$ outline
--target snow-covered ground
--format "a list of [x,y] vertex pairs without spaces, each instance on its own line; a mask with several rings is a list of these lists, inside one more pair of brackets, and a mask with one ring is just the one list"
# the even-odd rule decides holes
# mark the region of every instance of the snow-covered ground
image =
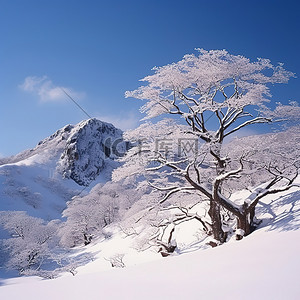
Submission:
[[[80,250],[86,253],[92,252],[96,253],[95,260],[79,268],[75,277],[68,273],[56,279],[46,281],[36,277],[26,277],[0,280],[0,295],[1,299],[125,299],[299,299],[300,292],[299,279],[300,261],[299,257],[300,249],[300,188],[295,188],[279,195],[267,197],[258,208],[258,215],[263,221],[260,228],[252,234],[241,241],[233,240],[219,247],[196,251],[164,258],[150,249],[144,252],[137,252],[132,246],[132,241],[130,237],[122,238],[120,233],[116,233],[109,239],[95,243]],[[125,254],[124,258],[125,268],[111,268],[109,259],[117,253]]]
[[61,213],[66,206],[66,202],[70,200],[74,195],[79,194],[83,187],[81,187],[71,180],[65,180],[56,178],[55,169],[55,162],[50,160],[44,160],[47,155],[46,153],[42,155],[36,155],[16,163],[8,164],[0,166],[0,193],[1,201],[0,206],[3,211],[12,210],[26,211],[29,215],[49,220],[57,218],[61,218]]

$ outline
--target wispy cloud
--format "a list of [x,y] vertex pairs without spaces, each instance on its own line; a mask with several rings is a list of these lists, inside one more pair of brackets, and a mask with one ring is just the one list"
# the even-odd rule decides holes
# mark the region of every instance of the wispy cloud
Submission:
[[236,132],[231,135],[229,135],[225,143],[228,143],[232,141],[233,139],[247,137],[247,136],[251,136],[255,135],[260,134],[260,132],[254,129],[246,128],[242,128],[242,129]]
[[111,123],[116,127],[124,131],[126,130],[133,129],[139,126],[139,124],[140,116],[137,116],[135,113],[129,112],[124,117],[111,115],[105,115],[105,116],[97,114],[99,115],[95,116],[100,120],[106,122]]
[[78,99],[82,99],[85,95],[81,92],[77,92],[72,89],[67,87],[54,85],[52,81],[46,76],[39,77],[35,76],[27,76],[24,81],[19,87],[24,91],[37,95],[42,102],[46,102],[61,101],[66,99],[66,94],[62,91],[65,90],[69,94],[71,94],[74,98]]

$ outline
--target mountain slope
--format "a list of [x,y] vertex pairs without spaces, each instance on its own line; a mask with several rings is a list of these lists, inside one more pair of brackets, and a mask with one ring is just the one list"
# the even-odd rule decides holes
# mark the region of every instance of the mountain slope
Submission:
[[[258,208],[258,217],[264,220],[262,226],[252,234],[241,241],[232,240],[222,246],[166,258],[162,258],[157,254],[151,252],[133,253],[127,238],[123,240],[113,236],[106,246],[101,248],[101,242],[86,248],[85,252],[98,251],[96,259],[89,264],[78,269],[78,274],[74,277],[69,274],[53,280],[42,280],[36,277],[12,279],[1,283],[0,292],[2,297],[16,299],[20,298],[25,299],[78,299],[87,298],[92,300],[101,298],[110,299],[232,299],[298,299],[300,291],[298,280],[300,241],[300,188],[293,189],[275,196],[268,196]],[[106,258],[108,249],[132,254],[124,257],[124,262],[128,267],[121,269],[111,269],[110,265]],[[141,255],[145,263],[135,265]],[[106,263],[107,268],[100,267]],[[296,183],[300,184],[300,177]],[[16,287],[13,283],[19,283]]]
[[5,164],[0,165],[0,210],[16,210],[27,211],[30,215],[43,218],[47,220],[61,217],[61,213],[65,206],[66,202],[79,193],[84,189],[89,190],[91,183],[104,182],[110,179],[111,170],[118,165],[113,159],[116,157],[115,153],[108,153],[112,146],[112,142],[117,140],[118,152],[125,151],[125,144],[122,140],[122,131],[115,128],[112,124],[106,123],[96,119],[90,119],[75,125],[68,125],[54,133],[54,134],[38,143],[34,149],[27,150],[15,156],[8,159]]

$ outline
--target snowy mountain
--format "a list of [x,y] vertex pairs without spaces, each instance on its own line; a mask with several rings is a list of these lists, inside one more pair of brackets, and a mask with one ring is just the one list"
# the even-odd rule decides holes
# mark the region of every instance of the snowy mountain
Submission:
[[[122,132],[111,125],[92,118],[76,125],[68,125],[42,141],[34,148],[2,161],[0,168],[0,210],[26,211],[28,215],[49,220],[61,217],[61,213],[66,207],[66,202],[76,195],[82,194],[70,201],[64,213],[66,220],[45,224],[21,215],[15,222],[19,225],[19,220],[29,224],[25,229],[32,233],[32,224],[36,224],[37,239],[33,241],[26,237],[34,245],[30,249],[37,244],[49,264],[39,271],[39,275],[50,279],[52,273],[59,277],[52,280],[43,280],[39,277],[31,276],[18,277],[16,269],[7,272],[4,268],[5,259],[0,250],[0,297],[4,299],[80,299],[84,298],[97,299],[104,297],[108,299],[271,299],[298,299],[300,291],[297,276],[299,268],[300,234],[300,176],[295,179],[295,186],[281,193],[264,197],[255,210],[260,226],[250,235],[238,242],[232,235],[225,244],[212,249],[208,242],[210,237],[199,230],[199,222],[194,220],[180,224],[174,232],[177,245],[175,251],[165,258],[159,253],[157,245],[151,244],[144,236],[147,232],[147,226],[155,229],[155,223],[149,218],[150,224],[144,223],[139,231],[130,221],[130,216],[139,216],[139,205],[143,206],[138,190],[129,190],[119,182],[109,182],[112,170],[120,164],[114,159],[126,152],[127,145],[122,139]],[[48,239],[54,244],[64,230],[73,235],[75,228],[83,235],[81,228],[87,229],[89,221],[98,231],[88,243],[73,244],[77,247],[64,248],[53,246],[53,251],[46,252],[46,244],[38,241]],[[4,242],[1,250],[7,250],[7,245],[13,245],[14,257],[17,261],[22,256],[28,258],[22,237],[3,236],[4,232],[0,232],[0,237]],[[231,200],[235,201],[249,197],[252,191],[243,189],[231,195]],[[277,138],[286,141],[290,139],[290,133],[264,136],[264,144]],[[59,228],[56,235],[47,234],[56,224]],[[60,271],[56,273],[51,267],[54,262]],[[25,275],[34,274],[37,269],[33,268]],[[11,221],[13,214],[5,216]],[[128,213],[118,214],[121,209]],[[242,149],[249,147],[245,142]],[[123,223],[118,216],[124,216]],[[95,185],[95,184],[108,182],[104,185]],[[150,200],[146,194],[145,201]],[[282,146],[287,150],[291,148]]]
[[60,173],[66,178],[72,178],[78,185],[88,186],[100,173],[102,171],[109,166],[111,167],[112,163],[111,159],[117,158],[120,155],[125,153],[126,149],[126,145],[122,138],[122,131],[116,128],[111,124],[105,123],[95,119],[90,119],[90,120],[80,123],[71,133],[67,140],[66,145],[58,163]]
[[61,217],[61,212],[65,207],[67,201],[84,190],[89,190],[91,186],[99,182],[105,182],[110,179],[112,169],[119,164],[113,159],[125,152],[126,146],[122,139],[122,131],[116,128],[111,124],[95,119],[90,119],[75,125],[68,125],[57,131],[52,135],[39,142],[37,146],[33,149],[27,150],[15,156],[2,160],[0,167],[0,210],[13,210],[26,211],[30,215],[40,217],[47,220]]

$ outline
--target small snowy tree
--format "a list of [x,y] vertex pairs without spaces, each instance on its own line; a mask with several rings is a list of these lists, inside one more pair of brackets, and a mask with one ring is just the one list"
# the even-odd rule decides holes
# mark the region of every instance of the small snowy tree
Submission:
[[86,245],[90,243],[95,236],[100,236],[102,233],[102,229],[113,222],[118,221],[122,211],[128,209],[128,208],[135,197],[132,191],[123,187],[120,183],[113,183],[109,182],[104,185],[100,183],[94,187],[88,195],[82,197],[78,196],[69,201],[66,208],[63,213],[63,216],[67,218],[60,230],[61,240],[62,245],[69,247],[71,247],[82,244]]
[[39,270],[44,261],[51,256],[51,249],[55,247],[57,244],[55,237],[57,229],[57,223],[55,220],[45,224],[45,222],[41,219],[29,216],[24,212],[15,211],[11,212],[1,212],[0,217],[0,224],[12,237],[3,241],[3,247],[9,254],[9,259],[7,263],[8,268],[17,270],[22,274],[28,270],[31,269]]
[[[289,120],[295,123],[299,120],[300,109],[295,101],[286,106],[279,103],[272,109],[267,106],[271,96],[269,86],[276,83],[286,83],[294,74],[284,69],[282,63],[275,66],[267,59],[259,59],[253,62],[243,56],[230,54],[224,50],[205,51],[200,49],[198,55],[185,55],[181,61],[161,67],[154,68],[154,74],[141,79],[146,84],[133,91],[126,92],[126,97],[132,97],[146,101],[140,110],[147,115],[144,120],[164,115],[173,116],[173,122],[164,120],[154,124],[148,122],[143,124],[137,129],[127,133],[127,138],[139,140],[135,148],[130,150],[124,160],[125,164],[113,174],[116,181],[131,174],[144,175],[149,181],[151,185],[165,194],[159,203],[163,204],[177,193],[191,193],[197,191],[201,200],[209,202],[209,214],[211,221],[211,231],[215,240],[219,243],[225,242],[227,237],[222,211],[228,212],[236,218],[236,233],[238,240],[250,233],[255,224],[255,207],[264,196],[280,192],[291,188],[298,173],[298,165],[293,158],[281,160],[282,164],[273,161],[257,167],[250,158],[258,160],[259,156],[254,157],[250,151],[243,151],[237,156],[223,150],[224,141],[235,133],[250,125]],[[228,197],[235,183],[244,177],[255,176],[256,167],[265,169],[269,176],[263,175],[259,184],[265,183],[258,189],[253,189],[251,195],[238,203],[233,202]],[[192,154],[181,145],[184,140],[195,141],[196,146]],[[169,143],[176,140],[176,152]],[[257,147],[258,152],[263,149]]]

